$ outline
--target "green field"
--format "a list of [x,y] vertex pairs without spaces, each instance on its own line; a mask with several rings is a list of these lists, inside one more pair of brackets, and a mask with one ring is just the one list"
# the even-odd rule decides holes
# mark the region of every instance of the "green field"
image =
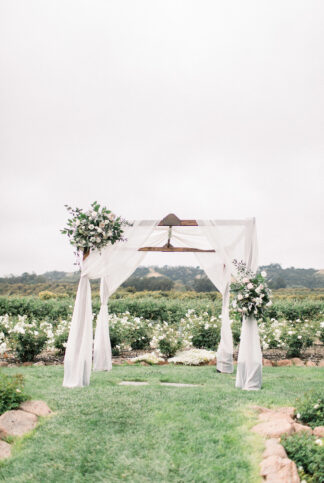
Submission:
[[[18,368],[26,379],[26,388],[32,398],[45,400],[55,412],[52,416],[44,420],[32,434],[17,442],[11,459],[0,464],[0,478],[7,482],[133,482],[249,482],[259,481],[258,468],[263,447],[263,440],[249,431],[256,421],[256,415],[248,409],[252,403],[273,407],[293,404],[298,396],[307,391],[321,387],[324,382],[324,371],[319,368],[264,368],[263,390],[256,392],[245,392],[234,388],[235,375],[218,375],[214,367],[209,366],[196,368],[164,366],[155,367],[127,366],[114,367],[111,373],[93,373],[90,386],[86,388],[70,389],[62,388],[63,366]],[[165,387],[159,385],[159,381],[194,383],[201,386],[187,388]],[[123,380],[149,381],[149,386],[133,387],[116,385]],[[12,374],[17,372],[17,368],[6,368],[3,372]]]

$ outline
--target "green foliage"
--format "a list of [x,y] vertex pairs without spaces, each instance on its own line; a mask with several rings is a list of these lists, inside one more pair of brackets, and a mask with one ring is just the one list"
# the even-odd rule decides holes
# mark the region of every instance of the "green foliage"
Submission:
[[12,376],[6,375],[0,372],[0,415],[4,413],[5,411],[19,407],[22,402],[28,399],[28,397],[24,391],[24,379],[21,374],[17,374]]
[[313,391],[306,393],[302,397],[297,400],[296,407],[296,411],[299,420],[313,428],[317,426],[324,426],[324,393],[314,390]]
[[288,348],[287,353],[287,357],[291,358],[294,357],[300,357],[302,351],[309,347],[313,344],[315,338],[314,334],[308,333],[304,333],[302,337],[297,331],[292,334],[287,333],[284,337],[285,343]]
[[144,325],[138,329],[130,330],[128,335],[130,344],[132,349],[135,350],[141,350],[148,349],[150,346],[150,342],[152,338],[147,327],[147,325]]
[[158,347],[161,353],[164,357],[169,358],[173,357],[180,348],[181,348],[182,344],[181,340],[177,339],[173,337],[169,337],[167,336],[166,338],[160,339],[158,343]]
[[54,293],[50,291],[40,291],[38,295],[41,300],[46,300],[53,299],[57,298],[57,294]]
[[17,357],[20,362],[29,362],[34,360],[35,358],[45,347],[47,339],[47,335],[41,331],[37,335],[27,330],[24,334],[20,333],[15,335],[15,349]]
[[323,483],[324,479],[324,446],[316,443],[316,437],[304,432],[299,432],[290,436],[281,438],[281,441],[287,453],[288,457],[294,461],[302,475],[305,475],[309,483]]

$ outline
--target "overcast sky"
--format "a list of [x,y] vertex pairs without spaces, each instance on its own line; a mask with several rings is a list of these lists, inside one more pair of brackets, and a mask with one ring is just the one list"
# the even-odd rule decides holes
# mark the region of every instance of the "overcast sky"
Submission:
[[[256,217],[260,250],[260,264],[275,262],[288,266],[324,268],[324,199],[324,2],[320,0],[235,1],[147,0],[84,1],[76,0],[0,0],[0,156],[1,161],[0,246],[0,274],[53,270],[73,270],[73,249],[59,232],[68,218],[63,204],[87,208],[95,199],[127,219],[160,219],[172,211],[182,218],[235,218]],[[192,257],[179,254],[150,254],[145,263],[174,264],[198,263]]]

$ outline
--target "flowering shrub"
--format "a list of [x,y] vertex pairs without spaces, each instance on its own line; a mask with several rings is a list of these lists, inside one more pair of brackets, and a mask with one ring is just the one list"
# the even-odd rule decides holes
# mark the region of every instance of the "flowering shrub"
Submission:
[[281,442],[285,449],[289,458],[293,460],[296,464],[301,478],[302,480],[314,483],[322,483],[324,480],[324,455],[323,440],[304,432],[297,432],[290,436],[286,436],[282,437]]
[[139,350],[149,348],[152,337],[152,330],[153,324],[141,317],[132,317],[128,311],[120,315],[113,314],[109,314],[109,320],[111,347],[112,347],[113,355],[118,355],[121,349],[128,349]]
[[28,397],[24,391],[24,383],[23,376],[20,374],[10,376],[0,373],[0,415],[6,411],[12,409],[19,407],[22,402],[28,399]]
[[57,294],[54,293],[50,291],[44,290],[46,291],[43,291],[39,292],[38,297],[42,300],[46,300],[53,299],[57,298]]
[[48,337],[42,327],[38,327],[35,322],[27,323],[24,317],[20,317],[18,321],[9,332],[9,337],[11,341],[18,358],[22,362],[33,361],[36,355],[37,355],[42,351],[46,344]]
[[54,346],[58,351],[61,355],[64,354],[68,338],[70,327],[70,321],[66,320],[62,320],[58,325],[55,330],[54,337]]
[[245,263],[234,260],[234,264],[237,268],[238,275],[237,276],[237,281],[231,284],[231,289],[234,294],[234,299],[232,303],[233,308],[237,310],[242,315],[258,317],[262,316],[266,307],[270,307],[272,304],[270,297],[271,292],[267,285],[265,278],[266,276],[266,272],[254,273],[252,271],[248,270]]
[[137,357],[131,358],[130,361],[135,362],[145,362],[149,364],[157,364],[160,362],[164,362],[164,359],[154,352],[150,352],[152,353],[143,354]]
[[197,366],[205,363],[215,359],[216,357],[216,352],[206,350],[202,349],[190,349],[190,350],[179,352],[173,357],[168,359],[168,362],[176,364],[181,364],[193,366]]
[[323,392],[319,392],[313,391],[314,392],[307,393],[301,398],[297,400],[296,407],[297,407],[296,411],[297,419],[313,428],[317,426],[324,426],[324,396]]
[[303,322],[299,319],[292,321],[271,319],[269,322],[269,320],[259,321],[259,329],[261,344],[263,349],[279,348],[287,350],[287,357],[300,357],[301,352],[312,345],[318,332],[319,322],[311,322],[307,320]]
[[65,234],[69,237],[71,245],[75,246],[77,251],[80,250],[101,249],[109,244],[114,244],[116,241],[123,240],[123,226],[129,224],[125,221],[118,217],[105,207],[101,207],[97,202],[91,203],[91,209],[85,212],[79,208],[74,209],[67,205],[65,205],[68,211],[73,215],[67,222],[67,227],[60,231]]
[[216,318],[215,316],[211,316],[206,312],[198,316],[193,310],[189,310],[184,318],[180,322],[180,329],[188,342],[185,346],[189,346],[191,345],[197,348],[212,349],[217,349],[220,339],[220,331],[221,325],[220,318]]
[[163,322],[162,324],[158,324],[154,327],[153,336],[150,344],[152,348],[158,348],[162,355],[168,358],[174,356],[177,351],[182,347],[183,343],[183,339],[180,334],[179,330],[173,327],[169,326],[167,322]]

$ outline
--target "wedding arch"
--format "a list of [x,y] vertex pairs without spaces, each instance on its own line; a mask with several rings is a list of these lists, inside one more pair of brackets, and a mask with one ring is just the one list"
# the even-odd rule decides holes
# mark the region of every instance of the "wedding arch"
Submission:
[[[181,220],[171,213],[161,221],[153,220],[134,221],[124,229],[125,240],[107,246],[100,251],[94,250],[84,256],[81,268],[81,275],[76,298],[64,362],[64,376],[63,387],[81,387],[89,385],[92,365],[94,371],[108,371],[112,369],[112,360],[108,318],[108,299],[117,289],[134,271],[143,260],[148,252],[191,252],[195,254],[200,265],[222,295],[221,336],[217,354],[217,368],[220,373],[233,373],[233,343],[229,311],[230,289],[231,277],[236,275],[235,258],[243,261],[251,271],[257,271],[257,243],[255,218],[240,220]],[[261,388],[262,374],[262,356],[256,318],[243,316],[236,381],[236,387],[247,390],[257,390]],[[101,308],[98,315],[93,345],[92,309],[90,279],[101,278],[100,287]],[[177,246],[171,245],[171,239],[176,242]]]

